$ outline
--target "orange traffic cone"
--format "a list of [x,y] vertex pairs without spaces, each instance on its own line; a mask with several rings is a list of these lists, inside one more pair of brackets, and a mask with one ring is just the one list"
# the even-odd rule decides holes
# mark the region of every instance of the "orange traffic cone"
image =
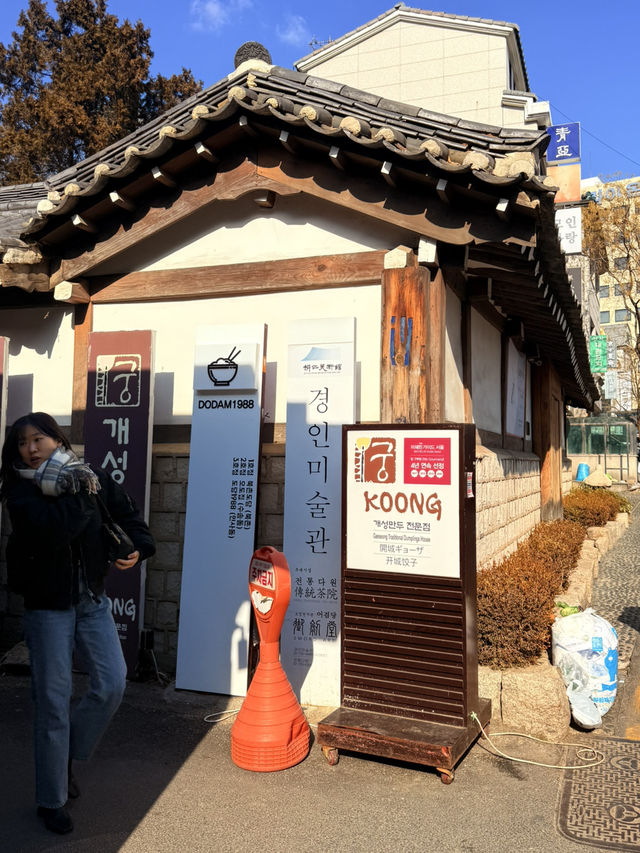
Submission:
[[303,760],[309,752],[310,728],[279,660],[279,637],[290,596],[290,575],[284,555],[269,546],[256,551],[251,562],[249,587],[261,641],[259,662],[242,706],[231,731],[231,756],[234,763],[244,769],[256,771],[273,771],[289,768]]

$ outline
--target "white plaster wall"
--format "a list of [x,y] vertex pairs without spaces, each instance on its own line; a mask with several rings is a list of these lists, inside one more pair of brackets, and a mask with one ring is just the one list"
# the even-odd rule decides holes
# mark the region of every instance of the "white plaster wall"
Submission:
[[366,39],[348,47],[338,55],[314,66],[311,73],[318,76],[336,80],[360,89],[443,113],[456,115],[477,121],[500,125],[502,121],[501,94],[508,86],[508,51],[505,36],[471,32],[419,22],[399,21]]
[[418,240],[412,233],[351,211],[343,211],[331,203],[300,196],[278,197],[272,209],[259,208],[249,195],[232,202],[214,202],[153,239],[146,240],[134,250],[123,254],[95,269],[94,274],[106,274],[164,269],[172,269],[285,259],[318,255],[343,254],[369,250],[392,249],[399,245],[415,246]]
[[446,297],[445,388],[445,420],[453,422],[464,423],[464,393],[462,363],[461,313],[461,302],[452,291],[447,290]]
[[11,424],[19,417],[31,411],[46,411],[63,425],[70,425],[72,405],[73,361],[74,340],[71,308],[62,308],[3,309],[0,313],[0,335],[10,338],[8,368],[7,425]]
[[501,342],[499,332],[476,311],[471,311],[472,387],[473,419],[477,427],[499,433],[501,432]]
[[265,322],[268,328],[266,353],[267,367],[265,399],[266,420],[281,423],[286,421],[286,387],[288,328],[292,320],[346,317],[356,317],[356,381],[360,388],[356,418],[367,421],[379,421],[380,343],[380,286],[368,286],[327,290],[165,303],[146,303],[123,305],[97,305],[94,311],[94,330],[99,331],[150,329],[155,330],[155,424],[190,424],[193,398],[193,363],[196,326]]

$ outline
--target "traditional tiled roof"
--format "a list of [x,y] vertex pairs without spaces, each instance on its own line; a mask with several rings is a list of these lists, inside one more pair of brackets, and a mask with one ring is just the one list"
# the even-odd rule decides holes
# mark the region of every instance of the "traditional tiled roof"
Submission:
[[391,100],[324,79],[260,62],[260,68],[233,74],[187,100],[116,143],[50,178],[47,190],[42,183],[3,189],[27,215],[37,207],[37,216],[22,229],[16,227],[20,215],[13,216],[9,225],[0,214],[0,249],[21,237],[37,237],[48,217],[68,215],[80,200],[102,192],[109,181],[124,179],[142,164],[165,158],[174,146],[191,142],[242,112],[276,119],[325,141],[346,142],[366,152],[387,152],[417,168],[434,169],[444,177],[461,178],[467,176],[498,189],[512,190],[519,185],[536,194],[550,192],[549,180],[543,176],[542,156],[550,138],[545,132],[528,129],[506,128],[470,121]]
[[[28,245],[53,258],[83,252],[83,240],[104,239],[103,228],[111,229],[120,202],[129,210],[144,207],[162,183],[176,187],[205,156],[211,169],[225,150],[232,152],[252,138],[311,159],[320,157],[344,170],[345,187],[358,174],[378,187],[383,178],[406,207],[407,200],[421,210],[422,233],[444,241],[457,229],[456,243],[469,245],[469,275],[494,280],[488,299],[508,316],[526,317],[527,330],[556,365],[574,400],[586,406],[597,394],[590,374],[578,303],[568,280],[554,225],[553,189],[545,176],[544,153],[550,137],[540,130],[504,128],[472,122],[394,101],[307,74],[252,61],[239,67],[236,72],[157,118],[134,133],[41,184],[3,188],[0,197],[8,206],[0,211],[0,248]],[[430,219],[439,208],[440,221]],[[528,244],[532,256],[522,254]]]

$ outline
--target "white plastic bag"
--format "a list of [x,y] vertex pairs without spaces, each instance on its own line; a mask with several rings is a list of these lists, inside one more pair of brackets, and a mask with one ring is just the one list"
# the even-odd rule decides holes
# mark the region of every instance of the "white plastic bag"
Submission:
[[559,668],[565,682],[574,720],[586,729],[600,726],[602,716],[609,710],[615,698],[617,687],[618,638],[614,628],[604,619],[589,608],[583,612],[556,618],[552,628],[552,663]]

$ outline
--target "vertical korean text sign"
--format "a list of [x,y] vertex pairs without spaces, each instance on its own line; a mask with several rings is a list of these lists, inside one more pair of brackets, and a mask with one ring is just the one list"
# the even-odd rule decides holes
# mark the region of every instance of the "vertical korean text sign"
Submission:
[[340,688],[340,584],[341,544],[342,424],[353,422],[355,415],[355,318],[298,321],[290,327],[288,355],[287,428],[285,488],[284,549],[292,575],[291,601],[286,615],[281,642],[282,662],[290,682],[303,703],[322,705],[338,704]]
[[[84,456],[87,461],[102,468],[129,493],[143,515],[148,521],[151,465],[153,410],[153,331],[94,332],[90,334]],[[145,574],[144,563],[122,572],[112,568],[107,578],[106,587],[130,675],[134,675],[138,659],[140,632],[143,627]]]
[[185,530],[176,683],[178,688],[241,696],[247,691],[250,606],[246,574],[248,564],[255,547],[255,534],[266,333],[264,324],[199,327],[196,331],[194,393]]

